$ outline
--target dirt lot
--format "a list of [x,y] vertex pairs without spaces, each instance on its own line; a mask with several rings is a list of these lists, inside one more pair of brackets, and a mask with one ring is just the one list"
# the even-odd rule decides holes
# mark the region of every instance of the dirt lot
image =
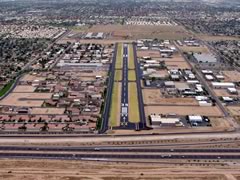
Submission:
[[170,62],[186,62],[184,58],[180,55],[179,54],[175,54],[170,58],[162,58],[162,60]]
[[233,116],[240,116],[240,106],[227,106],[227,108]]
[[151,56],[149,57],[153,58],[159,58],[160,56],[160,51],[154,50],[138,50],[137,53],[137,57]]
[[200,39],[208,41],[213,41],[228,40],[240,40],[240,39],[239,37],[229,36],[217,36],[202,34],[197,34],[197,37]]
[[240,72],[236,71],[222,71],[223,74],[225,78],[224,82],[225,81],[227,81],[230,82],[228,81],[233,82],[240,82]]
[[164,98],[162,95],[160,90],[158,89],[143,89],[144,104],[152,104],[169,105],[198,105],[197,101],[193,98]]
[[174,166],[166,164],[125,163],[97,162],[76,161],[44,160],[11,160],[5,159],[0,161],[1,170],[0,171],[0,178],[3,179],[17,180],[21,179],[26,180],[124,180],[139,180],[137,179],[146,180],[197,180],[234,180],[234,176],[236,177],[240,176],[238,172],[239,168],[233,169],[225,167],[217,168],[219,167],[214,167],[188,166]]
[[[81,43],[84,44],[89,44],[87,43],[94,44],[101,44],[108,45],[118,43],[132,43],[133,41],[134,40],[129,40],[113,39],[104,39],[100,40],[96,39],[81,39]],[[79,42],[79,40],[78,39],[70,38],[68,39],[61,39],[57,42],[60,44],[63,43],[72,42],[70,43]]]
[[16,88],[12,91],[15,92],[30,93],[35,91],[36,87],[25,85],[20,85],[16,86]]
[[[226,89],[213,89],[216,95],[219,96],[225,96],[236,97],[239,95],[229,94]],[[240,94],[240,90],[238,93]]]
[[64,114],[65,109],[63,108],[34,108],[31,110],[31,114],[44,114],[49,115],[53,114],[56,115],[60,115]]
[[21,81],[32,81],[37,80],[42,81],[46,79],[46,77],[31,75],[32,74],[28,74],[24,75],[21,79]]
[[162,77],[168,77],[169,75],[167,71],[168,70],[158,70],[156,71],[152,74],[160,75]]
[[17,106],[34,107],[40,107],[43,103],[45,99],[50,99],[52,95],[52,93],[11,93],[5,98],[1,101],[0,100],[0,105]]
[[190,67],[187,63],[183,61],[181,62],[182,61],[179,62],[175,61],[177,62],[173,61],[165,61],[165,63],[167,67],[167,69],[190,69]]
[[109,33],[113,36],[108,38],[119,39],[137,39],[150,38],[169,39],[169,40],[176,39],[182,39],[185,37],[190,37],[191,35],[181,26],[168,26],[164,25],[160,26],[141,26],[121,25],[96,25],[87,30],[89,32],[100,32]]
[[178,46],[179,48],[180,49],[184,52],[193,52],[200,53],[198,52],[204,53],[208,53],[209,51],[207,47],[203,46],[195,47],[189,46],[183,45],[185,46]]
[[188,106],[146,106],[145,109],[146,114],[149,115],[154,113],[159,114],[169,114],[186,115],[203,115],[217,117],[222,116],[222,114],[218,107],[216,106],[212,107]]
[[82,78],[85,77],[83,78],[88,77],[96,77],[96,75],[105,76],[107,75],[107,71],[102,71],[100,70],[95,72],[89,73],[80,72],[76,74],[73,75],[80,78]]

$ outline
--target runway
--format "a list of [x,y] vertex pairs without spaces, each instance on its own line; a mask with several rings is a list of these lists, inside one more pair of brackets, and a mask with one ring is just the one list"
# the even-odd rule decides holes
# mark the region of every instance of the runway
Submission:
[[127,127],[129,122],[127,121],[129,120],[128,115],[128,44],[124,44],[123,47],[123,60],[122,77],[122,81],[121,98],[121,109],[120,126],[123,127]]

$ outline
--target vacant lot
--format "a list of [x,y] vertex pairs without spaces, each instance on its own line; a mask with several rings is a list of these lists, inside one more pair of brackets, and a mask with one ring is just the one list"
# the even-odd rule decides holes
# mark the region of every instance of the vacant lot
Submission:
[[[236,97],[239,95],[229,94],[226,89],[213,89],[216,95],[219,96],[225,96]],[[239,93],[240,93],[240,92],[239,91]]]
[[65,109],[63,108],[34,108],[31,110],[31,114],[38,114],[53,115],[60,115],[64,114]]
[[102,76],[107,76],[107,71],[105,70],[100,69],[96,70],[87,72],[82,70],[81,71],[77,70],[70,70],[72,71],[67,73],[69,73],[69,75],[79,78],[83,78],[86,79],[84,78],[88,79],[86,78],[92,79],[94,78],[95,79],[97,75]]
[[160,51],[154,50],[138,50],[137,53],[137,57],[141,57],[139,58],[146,56],[150,56],[152,58],[159,58],[160,56]]
[[13,92],[24,92],[22,93],[26,92],[24,93],[30,93],[35,91],[36,87],[31,86],[27,85],[20,85],[16,86],[16,87]]
[[211,107],[203,107],[197,106],[199,107],[193,106],[146,106],[145,109],[146,114],[149,115],[154,113],[159,114],[169,114],[186,115],[201,115],[217,117],[222,116],[222,114],[218,107],[217,106]]
[[[76,161],[72,160],[42,160],[40,159],[36,160],[30,159],[31,160],[16,159],[1,159],[0,164],[1,168],[0,175],[0,179],[4,179],[17,180],[21,179],[24,180],[124,180],[193,180],[228,180],[233,179],[234,175],[236,178],[240,176],[237,172],[240,168],[231,169],[231,167],[220,167],[222,168],[214,167],[214,168],[202,166],[186,165],[181,166],[177,165],[174,166],[168,163],[164,164],[136,163],[125,163],[99,162]],[[11,171],[13,173],[7,173]]]
[[109,124],[111,127],[115,127],[120,125],[120,107],[121,101],[120,103],[121,97],[121,83],[119,83],[115,82],[114,85],[112,94],[111,103],[110,111]]
[[88,32],[100,32],[111,33],[112,35],[113,36],[108,38],[117,39],[137,39],[150,38],[169,39],[169,40],[182,39],[186,37],[190,37],[191,35],[181,26],[169,26],[165,25],[159,26],[145,26],[119,25],[95,25],[88,30]]
[[222,71],[223,74],[225,78],[225,81],[236,82],[240,82],[240,72],[236,71]]
[[131,69],[135,69],[134,56],[133,50],[133,46],[131,43],[128,47],[128,68]]
[[185,46],[178,46],[180,50],[182,50],[184,52],[191,52],[200,53],[198,52],[203,53],[209,53],[209,51],[207,47],[203,46],[196,47],[192,46],[188,46],[184,45]]
[[240,106],[227,106],[227,108],[232,115],[235,116],[240,116]]
[[128,83],[129,92],[128,96],[129,94],[128,100],[129,98],[129,121],[133,123],[137,123],[140,122],[139,109],[138,95],[137,91],[137,87],[136,83],[131,82],[133,83]]
[[184,58],[182,56],[178,55],[173,55],[172,57],[168,58],[163,58],[160,60],[164,60],[166,62],[186,62]]
[[158,89],[143,89],[143,92],[144,104],[148,104],[148,105],[152,104],[152,105],[156,104],[163,105],[196,105],[194,106],[198,105],[197,101],[193,98],[173,98],[175,97],[168,98],[164,98],[160,90]]
[[28,74],[24,75],[21,79],[21,81],[30,81],[31,82],[37,80],[41,81],[46,80],[46,77],[39,76]]
[[203,34],[197,34],[197,37],[200,39],[207,41],[214,41],[229,40],[240,40],[240,37],[228,36],[223,36],[219,35],[219,36]]
[[170,61],[166,60],[165,63],[168,69],[190,69],[190,66],[184,61]]
[[53,93],[11,93],[5,98],[1,101],[0,100],[0,105],[17,106],[35,107],[39,107],[43,104],[44,100],[49,99],[51,98],[52,94]]

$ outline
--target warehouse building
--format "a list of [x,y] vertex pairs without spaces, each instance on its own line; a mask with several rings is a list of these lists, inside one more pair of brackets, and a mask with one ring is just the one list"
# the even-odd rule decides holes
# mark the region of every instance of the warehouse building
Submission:
[[152,126],[159,126],[163,124],[168,125],[174,125],[181,124],[180,119],[178,118],[164,118],[159,115],[152,114],[151,116],[150,114],[150,118]]
[[194,55],[195,59],[199,62],[197,63],[216,63],[217,61],[216,57],[215,56],[211,54],[207,54],[205,53],[201,54],[195,53]]
[[215,88],[220,88],[224,89],[231,88],[235,88],[235,84],[230,82],[212,82],[212,86]]

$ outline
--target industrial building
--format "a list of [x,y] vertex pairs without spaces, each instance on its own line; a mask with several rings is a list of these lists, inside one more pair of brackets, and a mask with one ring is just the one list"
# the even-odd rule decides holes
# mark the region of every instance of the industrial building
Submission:
[[214,55],[205,53],[201,54],[195,53],[194,55],[195,59],[199,62],[197,63],[216,63],[217,61],[216,57]]
[[157,115],[153,114],[155,115],[150,115],[150,118],[152,126],[159,126],[163,124],[168,125],[174,125],[181,124],[180,119],[178,118],[164,118],[159,115]]
[[224,89],[231,88],[235,88],[235,84],[230,82],[212,82],[212,86],[215,88],[220,88]]

